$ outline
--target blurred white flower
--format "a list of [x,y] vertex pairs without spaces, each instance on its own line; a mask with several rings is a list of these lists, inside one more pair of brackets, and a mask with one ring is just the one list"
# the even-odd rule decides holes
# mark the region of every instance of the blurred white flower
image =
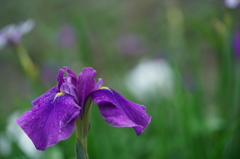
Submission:
[[173,72],[171,68],[167,62],[162,59],[158,59],[150,60],[145,59],[141,61],[140,62],[140,63],[127,74],[125,80],[126,85],[130,92],[131,92],[140,100],[145,100],[150,98],[159,97],[170,97],[173,91],[174,82],[173,81]]
[[6,133],[9,139],[16,141],[20,149],[30,158],[34,159],[41,158],[43,152],[41,152],[37,150],[36,149],[32,142],[29,138],[18,125],[17,126],[16,120],[20,115],[21,117],[21,113],[17,111],[18,112],[15,112],[11,115],[9,116],[8,120],[8,124],[6,128]]
[[35,24],[34,20],[30,19],[26,20],[28,21],[22,22],[18,25],[10,24],[6,26],[0,30],[0,49],[4,48],[5,45],[12,44],[16,44],[20,42],[22,36],[30,31],[31,31]]
[[4,156],[8,156],[11,152],[11,144],[7,138],[6,137],[4,133],[0,133],[0,154]]
[[224,0],[225,5],[229,8],[233,8],[231,9],[237,8],[240,3],[240,0]]
[[23,22],[21,22],[18,26],[22,34],[25,34],[31,31],[35,25],[35,21],[32,19],[28,19],[27,21]]

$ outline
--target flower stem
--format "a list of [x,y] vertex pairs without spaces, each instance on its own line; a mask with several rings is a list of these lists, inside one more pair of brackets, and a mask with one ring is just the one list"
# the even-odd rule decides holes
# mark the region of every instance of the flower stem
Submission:
[[[83,108],[84,114],[82,118],[80,117],[76,119],[76,123],[75,124],[77,139],[76,139],[78,143],[76,145],[76,158],[79,159],[84,159],[84,156],[85,156],[86,159],[90,159],[89,158],[87,151],[87,137],[90,127],[90,121],[89,123],[91,110],[92,104],[92,100],[89,96]],[[80,150],[83,149],[83,151]],[[84,155],[83,154],[80,153],[84,153]]]
[[19,58],[20,64],[21,64],[24,71],[29,79],[31,84],[34,89],[34,91],[39,93],[43,93],[44,91],[42,87],[40,87],[41,83],[40,82],[39,72],[38,69],[31,59],[27,51],[24,47],[24,46],[19,43],[17,44],[12,44],[12,47],[16,53]]
[[20,62],[24,70],[29,78],[34,81],[38,79],[38,71],[36,67],[32,61],[29,55],[24,47],[20,44],[15,44],[17,45],[13,45],[14,48],[16,52],[19,57]]

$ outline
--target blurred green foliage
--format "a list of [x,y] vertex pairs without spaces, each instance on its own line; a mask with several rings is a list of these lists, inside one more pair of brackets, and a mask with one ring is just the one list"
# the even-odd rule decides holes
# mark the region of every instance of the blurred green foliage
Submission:
[[[35,20],[35,28],[29,33],[23,37],[21,42],[25,47],[33,61],[40,71],[40,77],[38,83],[32,83],[24,71],[14,50],[9,46],[0,51],[0,135],[0,158],[7,159],[26,159],[31,158],[18,144],[19,139],[13,140],[8,133],[9,116],[17,111],[21,113],[31,108],[31,101],[55,85],[57,80],[57,71],[63,66],[67,66],[75,72],[81,72],[83,67],[92,67],[98,71],[97,77],[103,78],[105,85],[115,89],[128,99],[146,106],[148,114],[152,115],[152,120],[149,126],[141,136],[137,136],[132,128],[117,128],[109,126],[102,118],[96,104],[92,106],[91,127],[88,139],[88,152],[91,159],[103,158],[108,159],[118,159],[127,158],[145,159],[174,158],[181,159],[192,158],[199,159],[240,158],[239,126],[240,62],[233,52],[231,42],[234,31],[240,26],[239,17],[240,9],[227,9],[221,1],[213,0],[205,1],[175,0],[169,1],[145,0],[124,0],[78,1],[74,0],[64,1],[51,0],[33,1],[2,0],[0,7],[0,28],[11,23],[16,23],[31,18]],[[153,59],[158,57],[162,58],[170,64],[174,74],[173,79],[175,88],[171,97],[164,97],[159,94],[146,100],[139,101],[127,88],[124,82],[124,78],[127,72],[137,65],[141,58]],[[74,158],[75,133],[69,139],[62,141],[55,146],[49,148],[40,155],[36,154],[35,158],[67,159]],[[118,47],[118,39],[124,35],[132,35],[141,37],[144,48],[144,52],[140,54],[123,54]],[[70,47],[59,45],[59,32],[64,25],[70,25],[75,31],[74,33],[76,40]],[[190,81],[183,80],[190,75]]]

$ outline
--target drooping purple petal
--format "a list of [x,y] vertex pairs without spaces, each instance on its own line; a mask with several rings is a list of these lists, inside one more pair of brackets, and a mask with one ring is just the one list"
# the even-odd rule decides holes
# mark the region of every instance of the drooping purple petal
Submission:
[[64,83],[64,79],[63,76],[64,74],[64,70],[62,69],[60,69],[58,73],[58,80],[57,87],[59,92],[60,90],[60,88],[63,83]]
[[147,127],[151,120],[151,116],[148,115],[145,111],[145,106],[134,103],[126,99],[112,89],[105,87],[101,87],[101,89],[99,89],[91,93],[90,95],[92,98],[94,103],[99,105],[98,106],[100,111],[105,121],[107,121],[111,126],[120,127],[133,127],[136,132],[137,135],[141,135],[142,131]]
[[[48,96],[44,95],[41,96],[41,99],[38,100],[38,104],[30,110],[25,113],[20,117],[16,120],[19,126],[20,126],[33,142],[36,148],[43,151],[49,146],[55,145],[60,141],[66,139],[72,135],[74,128],[75,120],[79,115],[80,107],[76,103],[71,95],[65,94],[57,94],[55,93]],[[37,101],[33,103],[37,104]]]
[[78,76],[77,85],[76,90],[78,95],[79,103],[82,109],[85,101],[90,93],[96,89],[96,84],[94,78],[96,76],[96,72],[93,68],[89,67],[85,68],[84,67],[82,71]]
[[58,92],[58,91],[57,87],[54,87],[50,89],[50,90],[43,94],[39,97],[32,101],[32,105],[35,106],[36,106],[40,103],[42,103],[45,99],[46,101],[46,98],[53,94],[59,93]]
[[96,89],[100,88],[103,84],[103,79],[101,78],[99,78],[97,84],[96,85]]

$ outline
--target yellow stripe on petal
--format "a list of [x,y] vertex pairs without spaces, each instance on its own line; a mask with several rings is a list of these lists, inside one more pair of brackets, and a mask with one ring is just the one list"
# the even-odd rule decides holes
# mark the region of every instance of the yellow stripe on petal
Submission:
[[98,88],[100,89],[107,89],[108,90],[112,93],[113,93],[111,89],[107,87],[103,87],[105,86]]
[[107,89],[111,91],[108,87],[101,87],[98,89]]
[[56,98],[61,95],[65,94],[67,93],[61,92],[60,92],[56,94],[54,98],[54,102]]

